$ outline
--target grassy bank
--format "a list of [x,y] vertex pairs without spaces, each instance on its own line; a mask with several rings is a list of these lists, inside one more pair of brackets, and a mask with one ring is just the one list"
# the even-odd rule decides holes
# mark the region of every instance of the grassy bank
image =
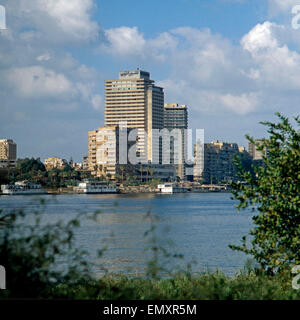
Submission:
[[48,292],[47,298],[88,299],[111,300],[169,300],[173,299],[177,300],[296,300],[300,299],[300,290],[293,290],[291,283],[292,279],[288,277],[259,275],[252,272],[239,275],[233,278],[228,278],[223,273],[203,274],[193,277],[185,274],[177,275],[167,279],[150,279],[140,278],[132,279],[122,276],[107,276],[97,281],[93,281],[80,283],[70,286],[62,285],[55,287]]

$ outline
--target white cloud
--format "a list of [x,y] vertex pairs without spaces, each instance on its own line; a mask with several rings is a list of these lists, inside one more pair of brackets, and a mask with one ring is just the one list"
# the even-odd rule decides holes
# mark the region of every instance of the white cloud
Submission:
[[282,91],[287,90],[300,90],[300,55],[295,51],[290,50],[286,44],[280,44],[280,41],[276,33],[277,30],[285,28],[269,22],[265,22],[264,24],[260,24],[256,26],[246,35],[245,35],[241,41],[242,47],[251,54],[253,60],[252,61],[258,68],[254,74],[254,79],[259,80],[259,84],[264,87],[267,87]]
[[256,93],[251,93],[247,94],[243,94],[238,96],[235,96],[231,94],[227,94],[220,97],[221,102],[225,105],[224,106],[238,114],[242,114],[243,115],[255,110],[255,109],[258,104],[258,98]]
[[105,35],[109,43],[109,44],[102,47],[107,50],[107,51],[115,55],[138,55],[142,54],[145,46],[145,42],[143,34],[138,31],[137,27],[118,27],[120,28],[109,29],[105,31]]
[[92,101],[92,105],[95,110],[99,110],[101,107],[103,103],[103,100],[101,95],[94,95],[92,98],[91,103]]
[[174,49],[177,47],[178,41],[172,34],[168,32],[164,32],[160,34],[155,38],[151,38],[146,40],[143,34],[139,31],[137,27],[126,27],[124,26],[122,27],[105,30],[106,43],[101,45],[97,52],[104,51],[118,57],[138,57],[139,59],[146,60],[149,58],[163,62],[167,58],[166,51]]
[[299,0],[268,0],[268,3],[270,12],[272,15],[276,15],[282,13],[291,13],[292,7],[299,4]]
[[[118,65],[122,61],[138,63],[151,72],[158,70],[158,74],[165,76],[157,84],[165,88],[166,102],[174,102],[188,104],[192,115],[191,121],[203,121],[209,117],[221,119],[219,124],[232,126],[237,119],[247,122],[249,118],[260,114],[269,115],[276,111],[299,110],[298,105],[300,97],[300,56],[294,44],[300,44],[299,31],[291,30],[291,7],[299,2],[289,1],[269,0],[270,6],[280,14],[284,14],[289,18],[285,24],[267,21],[257,25],[242,38],[240,44],[234,44],[229,40],[206,29],[182,27],[166,31],[152,37],[148,37],[136,27],[123,26],[104,31],[105,42],[98,51],[116,59]],[[101,94],[101,84],[103,77],[99,71],[89,67],[78,61],[67,51],[74,46],[85,46],[98,37],[99,25],[91,18],[95,0],[2,0],[10,16],[9,29],[2,33],[0,39],[0,82],[1,120],[0,129],[15,132],[14,122],[30,119],[33,127],[42,120],[52,116],[52,128],[59,126],[53,111],[60,112],[61,117],[66,117],[66,124],[77,117],[81,125],[86,124],[83,117],[90,117],[92,123],[85,131],[92,128],[97,118],[101,122],[104,98]],[[63,124],[60,133],[72,135]],[[216,127],[213,121],[212,130]],[[74,125],[75,131],[79,127]]]
[[256,25],[249,33],[242,38],[241,43],[244,49],[254,54],[261,50],[268,49],[273,49],[279,46],[276,38],[273,35],[272,30],[276,25],[272,23],[267,21],[266,23]]
[[33,99],[48,98],[62,96],[73,95],[74,91],[72,87],[72,83],[61,73],[57,73],[52,70],[46,69],[40,66],[29,66],[31,67],[15,68],[6,71],[6,79],[9,85],[11,85],[15,93],[26,98],[35,98]]
[[[4,4],[12,18],[10,21],[10,28],[22,31],[21,36],[23,40],[31,41],[39,39],[40,41],[49,43],[55,41],[57,46],[59,41],[63,43],[74,42],[84,42],[97,39],[99,31],[99,27],[97,23],[92,20],[91,13],[94,6],[94,0],[29,0],[4,0]],[[24,27],[30,30],[23,31]]]
[[93,0],[36,0],[37,7],[42,11],[49,15],[57,24],[61,30],[67,34],[79,39],[89,38],[93,38],[97,35],[98,29],[97,23],[92,21],[90,16],[90,12],[93,7]]
[[[9,27],[0,37],[0,93],[3,103],[8,103],[8,95],[10,103],[14,105],[16,112],[23,112],[30,104],[30,109],[34,108],[46,110],[54,109],[64,111],[73,110],[82,104],[93,110],[96,104],[92,102],[92,97],[98,93],[99,72],[80,63],[64,48],[65,43],[69,47],[79,43],[84,45],[88,41],[92,40],[97,36],[99,27],[92,19],[91,12],[94,6],[94,0],[30,0],[11,0],[7,1],[3,0],[10,19]],[[22,98],[21,102],[17,99]]]
[[46,54],[41,55],[36,58],[38,61],[49,61],[51,59],[51,55],[48,53],[44,53]]
[[[142,61],[167,64],[171,71],[167,77],[157,83],[165,89],[166,101],[175,101],[189,104],[193,110],[197,110],[202,114],[215,114],[229,111],[238,115],[244,115],[258,110],[262,113],[269,109],[273,112],[282,108],[288,108],[286,101],[283,97],[292,93],[298,94],[300,87],[300,56],[298,52],[291,50],[285,42],[288,29],[281,25],[267,21],[257,25],[242,38],[240,45],[233,45],[230,41],[212,33],[207,29],[202,30],[186,27],[178,28],[160,34],[155,38],[145,38],[137,28],[123,28],[111,30],[106,49],[120,57],[133,57]],[[284,101],[285,105],[279,106],[273,101]]]

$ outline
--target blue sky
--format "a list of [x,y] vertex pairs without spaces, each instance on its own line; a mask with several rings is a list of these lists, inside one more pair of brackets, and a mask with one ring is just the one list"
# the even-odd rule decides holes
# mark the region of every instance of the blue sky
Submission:
[[32,156],[44,158],[54,156],[81,161],[83,155],[87,153],[87,131],[103,125],[104,105],[104,80],[117,78],[119,70],[141,68],[150,72],[153,80],[165,89],[165,102],[175,102],[189,105],[189,120],[191,128],[204,128],[207,142],[217,139],[229,142],[235,142],[246,146],[245,133],[249,133],[256,137],[261,137],[266,133],[259,121],[275,119],[274,112],[279,111],[288,116],[299,114],[300,88],[300,30],[293,30],[291,10],[300,0],[166,0],[162,1],[80,0],[0,0],[0,4],[6,7],[7,30],[0,30],[0,138],[12,138],[18,143],[18,157]]
[[115,0],[109,1],[105,0],[103,1],[98,1],[98,8],[101,8],[98,22],[105,28],[115,28],[124,25],[133,27],[138,26],[144,32],[146,36],[151,36],[167,30],[184,26],[188,26],[196,28],[210,28],[213,32],[220,33],[229,38],[235,40],[239,40],[241,36],[248,32],[253,25],[260,21],[262,22],[266,15],[267,7],[265,2],[261,0],[244,1],[200,0],[185,0],[143,1],[134,0],[128,1],[123,1]]

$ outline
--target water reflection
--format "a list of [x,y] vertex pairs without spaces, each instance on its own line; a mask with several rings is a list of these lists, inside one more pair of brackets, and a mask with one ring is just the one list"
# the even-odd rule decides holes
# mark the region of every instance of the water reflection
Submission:
[[[149,219],[145,219],[145,215],[150,211],[153,216],[159,218],[156,234],[158,240],[158,244],[173,253],[180,253],[184,254],[184,260],[169,262],[169,266],[179,264],[183,267],[192,260],[196,260],[198,264],[193,266],[195,272],[208,268],[212,270],[218,268],[231,275],[244,265],[246,258],[242,253],[234,252],[228,248],[229,244],[238,244],[243,235],[248,234],[251,224],[251,212],[243,213],[237,213],[234,208],[234,203],[230,198],[230,194],[207,193],[203,194],[184,194],[164,195],[150,194],[105,195],[72,195],[42,196],[46,201],[46,207],[43,216],[43,223],[54,222],[58,220],[70,220],[79,212],[91,214],[98,210],[101,211],[96,222],[91,220],[84,220],[82,227],[76,232],[76,240],[78,245],[89,251],[91,260],[103,266],[95,267],[94,271],[98,274],[104,272],[103,269],[118,273],[140,274],[144,272],[148,261],[151,257],[151,250],[147,250],[150,241],[144,235],[151,225]],[[25,207],[30,211],[36,206],[29,197],[12,197],[0,196],[0,209],[7,209]],[[107,248],[103,256],[98,260],[97,256],[98,249]]]

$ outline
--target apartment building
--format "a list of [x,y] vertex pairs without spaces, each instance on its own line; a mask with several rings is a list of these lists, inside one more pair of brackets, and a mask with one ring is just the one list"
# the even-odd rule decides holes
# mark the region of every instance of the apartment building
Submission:
[[98,130],[88,131],[88,169],[91,173],[92,175],[96,175],[97,163],[97,159],[96,154],[97,150],[96,145],[96,138]]
[[179,105],[175,103],[164,104],[164,128],[168,129],[171,133],[171,131],[175,132],[175,136],[170,136],[170,163],[174,165],[176,170],[176,176],[183,180],[185,179],[185,162],[187,154],[187,140],[186,131],[185,131],[188,127],[188,111],[186,105]]
[[194,146],[193,153],[194,151],[194,156],[193,175],[193,180],[196,181],[201,182],[203,181],[204,161],[204,143],[199,140],[198,140],[196,144]]
[[11,139],[0,139],[0,168],[13,168],[16,166],[17,150],[17,144]]
[[67,160],[61,158],[55,157],[50,157],[46,159],[45,158],[44,163],[45,167],[48,171],[53,169],[55,168],[59,169],[63,169],[68,163]]
[[229,143],[214,141],[213,143],[204,143],[204,165],[202,177],[205,183],[213,183],[228,182],[236,179],[236,171],[233,159],[239,152],[239,146],[235,143]]
[[[266,154],[264,153],[266,152],[257,150],[257,148],[253,143],[249,142],[248,147],[248,151],[253,160],[263,160],[263,156]],[[260,143],[264,140],[260,139],[256,139],[255,141],[259,143]]]

